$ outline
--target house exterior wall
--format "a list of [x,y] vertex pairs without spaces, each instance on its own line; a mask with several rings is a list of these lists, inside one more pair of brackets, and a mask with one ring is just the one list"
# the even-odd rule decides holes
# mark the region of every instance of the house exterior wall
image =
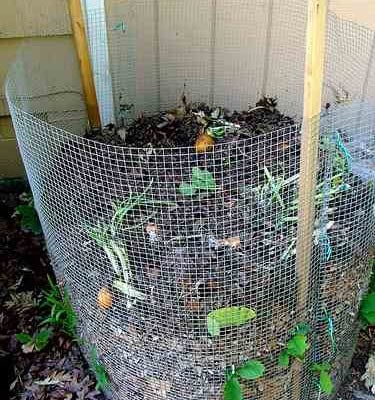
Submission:
[[[81,87],[78,62],[76,56],[71,31],[67,0],[1,0],[0,11],[0,178],[22,176],[24,172],[18,151],[15,137],[5,98],[5,81],[7,73],[15,58],[18,50],[27,40],[29,44],[44,46],[46,50],[45,55],[39,53],[38,57],[42,57],[41,61],[51,65],[51,78],[55,67],[59,69],[60,79],[65,80],[67,87],[80,91]],[[49,49],[60,56],[56,58],[51,56]],[[64,63],[64,68],[61,68],[61,63]]]

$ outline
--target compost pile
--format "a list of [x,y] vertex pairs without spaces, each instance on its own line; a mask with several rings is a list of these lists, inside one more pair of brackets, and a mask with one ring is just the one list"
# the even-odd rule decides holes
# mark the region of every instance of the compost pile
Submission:
[[243,112],[231,111],[217,107],[211,107],[204,103],[190,104],[183,95],[179,106],[174,109],[154,115],[148,116],[142,115],[127,125],[124,119],[121,126],[117,128],[111,124],[99,132],[95,131],[88,132],[86,137],[103,143],[121,146],[161,148],[170,148],[194,146],[199,136],[207,127],[212,128],[214,137],[218,138],[217,143],[224,143],[265,134],[272,131],[290,126],[295,124],[292,118],[282,114],[277,108],[277,100],[272,98],[263,98],[254,106]]
[[[59,206],[58,242],[74,250],[74,265],[80,267],[67,279],[74,303],[85,315],[81,322],[81,329],[102,355],[117,391],[130,386],[135,399],[151,398],[162,390],[170,398],[182,396],[200,400],[207,386],[215,399],[221,392],[225,369],[241,360],[260,358],[271,373],[256,387],[249,385],[246,390],[262,398],[267,391],[282,399],[292,381],[290,371],[279,371],[276,360],[295,326],[296,290],[295,254],[296,250],[300,145],[300,129],[293,119],[278,112],[275,99],[263,99],[247,111],[233,113],[219,107],[211,108],[204,104],[189,105],[184,97],[176,109],[149,116],[141,116],[129,123],[106,127],[102,132],[90,132],[85,136],[95,141],[68,140],[55,158],[41,196],[54,192]],[[316,201],[318,209],[314,230],[314,260],[318,260],[322,234],[328,236],[329,248],[326,252],[326,266],[320,276],[318,292],[323,305],[329,308],[335,324],[337,342],[344,357],[337,357],[332,368],[337,372],[334,383],[342,381],[353,333],[346,326],[356,326],[356,308],[366,284],[366,249],[358,247],[358,239],[368,228],[371,201],[359,203],[355,212],[349,208],[360,198],[371,198],[371,188],[349,172],[345,157],[335,143],[321,143],[320,154],[322,169],[318,174]],[[214,310],[243,306],[255,309],[262,314],[250,324],[221,330],[220,337],[211,338],[207,331],[206,317]],[[330,348],[329,337],[322,335],[321,347]],[[324,165],[331,161],[330,176],[324,176]],[[302,318],[309,322],[312,316],[307,309]],[[64,170],[64,179],[58,174]]]

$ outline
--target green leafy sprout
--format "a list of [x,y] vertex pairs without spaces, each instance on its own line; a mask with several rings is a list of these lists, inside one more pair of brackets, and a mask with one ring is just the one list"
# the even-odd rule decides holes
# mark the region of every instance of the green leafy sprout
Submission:
[[332,367],[331,367],[330,363],[326,362],[322,362],[324,363],[314,363],[311,368],[312,372],[313,372],[318,375],[319,375],[319,387],[322,393],[329,395],[331,395],[333,391],[334,386],[332,380],[332,378],[330,372]]
[[265,372],[265,367],[263,363],[259,361],[255,360],[249,360],[236,369],[234,367],[226,372],[226,377],[224,387],[224,400],[243,400],[243,394],[240,382],[240,379],[247,380],[255,380],[263,376]]
[[25,204],[18,205],[15,209],[14,216],[20,216],[20,223],[22,230],[33,233],[34,235],[38,235],[42,233],[42,229],[38,215],[34,207],[34,203],[33,198],[31,193],[23,193],[20,197],[21,201]]
[[363,327],[365,328],[370,325],[370,326],[375,325],[375,258],[371,260],[372,268],[372,275],[369,286],[369,291],[367,295],[362,300],[359,312],[359,317]]
[[49,310],[49,316],[41,321],[41,326],[50,325],[58,328],[72,338],[74,338],[76,333],[77,317],[72,305],[68,294],[65,289],[62,296],[59,288],[52,280],[48,275],[49,287],[43,291],[44,299],[41,306]]
[[19,333],[15,335],[16,339],[23,345],[22,348],[25,353],[34,351],[34,350],[38,352],[42,350],[47,346],[52,335],[52,329],[41,329],[32,335],[25,333]]
[[127,248],[121,243],[118,238],[120,231],[130,231],[135,229],[142,225],[154,215],[151,214],[133,224],[125,226],[124,221],[128,214],[140,206],[150,204],[154,206],[175,206],[175,203],[164,201],[157,201],[147,197],[147,193],[151,187],[152,181],[142,194],[131,194],[126,200],[119,202],[113,204],[113,214],[109,223],[98,222],[96,226],[86,228],[87,234],[97,245],[103,249],[117,277],[113,284],[115,288],[119,290],[127,296],[127,307],[131,308],[135,300],[145,300],[146,296],[141,292],[134,288],[132,272],[130,266]]
[[195,195],[199,190],[208,191],[215,191],[217,188],[215,180],[212,173],[207,170],[203,170],[198,167],[192,167],[191,183],[182,182],[179,188],[179,192],[186,197],[191,197]]
[[215,310],[210,312],[207,316],[207,329],[209,334],[214,337],[220,335],[220,329],[223,328],[235,326],[240,326],[245,324],[256,317],[256,312],[248,307],[242,306],[240,307],[236,306],[231,307],[227,307]]
[[295,359],[302,362],[304,359],[307,350],[309,349],[308,336],[307,336],[311,329],[309,325],[305,323],[301,323],[294,328],[292,332],[292,336],[287,343],[285,348],[280,354],[278,360],[278,366],[286,368],[289,366],[291,358]]
[[105,368],[101,362],[99,360],[96,348],[92,346],[90,351],[90,355],[89,360],[90,370],[92,371],[96,378],[97,383],[96,384],[96,390],[100,390],[103,391],[109,389],[110,383],[109,377],[107,372]]

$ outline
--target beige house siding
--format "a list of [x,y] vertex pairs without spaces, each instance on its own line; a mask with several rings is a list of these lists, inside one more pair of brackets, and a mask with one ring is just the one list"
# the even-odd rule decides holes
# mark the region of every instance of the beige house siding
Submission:
[[330,5],[332,11],[336,12],[340,17],[356,22],[361,25],[365,26],[372,29],[375,29],[375,0],[331,0]]
[[[71,32],[67,0],[1,0],[0,23],[0,177],[15,177],[24,174],[22,163],[20,159],[8,108],[6,103],[4,86],[7,73],[20,47],[27,40],[30,45],[42,45],[46,50],[41,61],[50,64],[51,76],[46,78],[52,80],[54,72],[58,71],[59,77],[63,76],[67,87],[72,90],[80,91],[81,89],[78,63],[76,57]],[[60,56],[51,58],[52,51]]]

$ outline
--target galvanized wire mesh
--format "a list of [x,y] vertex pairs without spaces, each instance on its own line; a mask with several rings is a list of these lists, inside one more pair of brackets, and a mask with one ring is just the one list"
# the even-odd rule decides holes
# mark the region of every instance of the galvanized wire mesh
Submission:
[[[241,381],[245,399],[306,399],[323,398],[310,367],[315,362],[331,362],[335,388],[341,382],[348,365],[358,329],[357,318],[359,304],[368,284],[370,247],[374,242],[374,153],[375,109],[373,104],[360,102],[328,107],[319,121],[309,121],[321,138],[314,233],[312,257],[306,308],[297,309],[297,293],[301,283],[295,255],[297,228],[301,127],[299,123],[244,139],[218,143],[212,151],[200,154],[190,147],[161,149],[120,147],[101,143],[81,137],[85,126],[84,115],[68,102],[61,105],[64,95],[60,94],[58,105],[41,100],[49,91],[30,84],[25,73],[34,52],[30,49],[14,66],[8,80],[7,95],[20,148],[31,185],[49,251],[59,282],[68,289],[79,318],[79,332],[88,347],[94,345],[110,377],[113,396],[119,399],[217,400],[222,398],[226,371],[252,359],[261,360],[266,368],[265,376],[255,381]],[[173,105],[175,96],[187,76],[187,89],[195,100],[217,101],[231,108],[245,105],[263,93],[261,89],[250,96],[247,85],[237,98],[229,83],[237,78],[235,72],[249,66],[249,59],[243,64],[242,53],[251,51],[239,45],[242,35],[223,30],[226,14],[235,5],[234,18],[242,18],[243,30],[250,12],[249,2],[229,1],[171,3],[138,1],[109,3],[107,24],[115,105],[119,114],[121,105],[119,94],[123,87],[122,99],[135,105],[134,110],[152,113]],[[295,75],[290,60],[303,52],[304,2],[289,2],[290,19],[281,23],[278,11],[289,5],[284,2],[258,1],[251,3],[256,28],[262,26],[254,15],[274,12],[263,33],[269,49],[260,49],[249,35],[254,51],[280,61],[276,65],[262,61],[268,76],[254,74],[256,87],[267,87],[267,94],[283,96],[290,80],[295,85],[284,98],[282,106],[292,113],[301,108],[303,62],[296,67],[300,74]],[[190,9],[194,18],[206,10],[209,4],[215,6],[216,23],[210,26],[209,33],[223,34],[225,46],[216,50],[202,45],[202,32],[195,32],[199,46],[183,57],[183,66],[174,51],[179,42],[168,42],[175,25],[188,27]],[[277,365],[277,359],[297,324],[303,322],[311,325],[310,346],[300,372],[294,367],[283,369]],[[235,306],[256,310],[257,318],[237,326],[225,326],[213,335],[206,320],[212,311]],[[194,50],[215,63],[215,80],[205,75],[213,70],[193,61]],[[171,56],[166,65],[159,62],[149,68],[144,61],[156,54],[156,58]],[[294,37],[289,53],[271,44]],[[135,40],[156,49],[156,53],[139,52]],[[111,45],[111,35],[120,35],[121,52]],[[157,13],[159,20],[147,26],[145,18],[154,21],[150,12]],[[156,26],[165,31],[155,43]],[[141,80],[147,76],[157,82],[149,86]],[[119,18],[133,16],[125,25],[119,25]],[[289,27],[292,22],[303,22],[294,32]],[[122,6],[128,7],[126,15],[119,12]],[[194,193],[188,193],[189,184],[193,184]],[[364,87],[364,81],[357,80],[358,87]],[[121,60],[132,67],[125,70]],[[160,10],[170,10],[167,18]],[[161,15],[168,24],[161,26]],[[214,40],[204,37],[211,46]]]

